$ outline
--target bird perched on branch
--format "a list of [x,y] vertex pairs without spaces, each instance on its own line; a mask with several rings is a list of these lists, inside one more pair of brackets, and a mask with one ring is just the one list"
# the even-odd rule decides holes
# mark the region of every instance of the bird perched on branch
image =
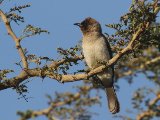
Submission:
[[[73,24],[79,26],[83,34],[82,45],[83,52],[85,59],[86,62],[89,67],[89,68],[93,69],[103,64],[101,63],[104,62],[108,62],[112,57],[112,53],[110,45],[108,41],[104,35],[102,33],[101,25],[94,19],[90,17],[89,17],[80,23]],[[114,89],[113,84],[114,72],[114,68],[113,66],[109,68],[102,72],[97,74],[98,78],[100,79],[102,83],[105,88],[106,93],[108,100],[108,106],[111,113],[114,114],[119,112],[120,108],[117,96]]]

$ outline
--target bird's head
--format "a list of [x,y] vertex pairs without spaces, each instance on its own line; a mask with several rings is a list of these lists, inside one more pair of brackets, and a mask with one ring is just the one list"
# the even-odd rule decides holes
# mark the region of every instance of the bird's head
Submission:
[[101,35],[102,29],[101,31],[101,27],[99,23],[99,22],[94,19],[90,17],[87,18],[81,22],[79,23],[77,23],[73,24],[79,26],[83,34],[84,35],[96,33],[100,33]]

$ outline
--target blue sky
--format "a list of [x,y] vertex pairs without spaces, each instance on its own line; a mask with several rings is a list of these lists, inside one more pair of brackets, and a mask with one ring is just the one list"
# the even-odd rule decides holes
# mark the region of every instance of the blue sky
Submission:
[[[57,46],[58,47],[68,48],[75,45],[82,37],[81,33],[79,29],[72,24],[80,21],[89,16],[94,18],[98,20],[101,24],[104,32],[111,33],[112,31],[106,28],[104,24],[115,23],[119,20],[120,16],[127,12],[131,1],[127,0],[116,1],[114,0],[82,0],[78,1],[74,0],[38,0],[15,0],[12,2],[13,0],[7,0],[0,5],[0,9],[7,11],[10,6],[19,5],[26,3],[30,3],[31,7],[24,10],[22,14],[25,16],[25,24],[18,26],[14,23],[12,24],[14,30],[18,36],[20,36],[25,25],[30,24],[46,29],[52,34],[48,35],[46,34],[23,40],[22,43],[23,47],[26,47],[30,53],[36,54],[38,56],[48,56],[54,58],[58,58],[56,50]],[[16,112],[17,110],[38,109],[47,108],[47,100],[45,97],[46,94],[52,94],[56,91],[63,92],[63,90],[72,91],[72,85],[76,84],[80,84],[81,82],[61,84],[54,80],[46,79],[42,82],[41,78],[33,78],[31,82],[28,84],[29,88],[29,92],[28,97],[32,97],[29,102],[25,102],[24,99],[17,100],[18,96],[19,97],[17,93],[11,89],[4,90],[0,92],[0,107],[1,105],[0,114],[0,119],[5,120],[14,120],[18,119]],[[14,63],[18,61],[19,57],[14,44],[13,40],[7,35],[6,31],[2,22],[0,22],[0,52],[1,60],[0,69],[8,68],[13,69],[18,69]],[[135,77],[135,85],[128,85],[123,79],[119,81],[120,89],[118,93],[117,93],[120,100],[121,106],[121,110],[120,114],[123,114],[127,108],[131,108],[131,104],[130,99],[132,95],[133,89],[139,86],[144,85],[151,85],[147,82],[143,82],[144,76]],[[106,105],[106,100],[105,95],[102,99],[102,107],[93,107],[92,110],[98,112],[100,116],[94,116],[93,120],[115,120],[109,112]],[[43,118],[38,118],[38,120],[46,120]],[[140,80],[143,84],[138,84]],[[18,73],[18,71],[14,74]]]

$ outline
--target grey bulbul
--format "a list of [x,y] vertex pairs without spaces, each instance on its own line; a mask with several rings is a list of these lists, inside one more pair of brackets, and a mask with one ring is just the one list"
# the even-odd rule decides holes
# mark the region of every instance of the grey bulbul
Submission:
[[[93,69],[102,65],[102,62],[108,62],[112,57],[112,53],[110,45],[107,39],[102,33],[101,25],[94,19],[90,17],[88,17],[80,23],[73,24],[79,26],[83,34],[82,45],[83,52],[85,59],[86,62],[89,67],[89,68]],[[119,104],[118,99],[113,86],[114,74],[114,68],[113,66],[102,72],[97,74],[98,78],[100,79],[102,83],[105,88],[106,93],[108,100],[108,105],[109,109],[112,114],[118,113],[120,109],[120,105]]]

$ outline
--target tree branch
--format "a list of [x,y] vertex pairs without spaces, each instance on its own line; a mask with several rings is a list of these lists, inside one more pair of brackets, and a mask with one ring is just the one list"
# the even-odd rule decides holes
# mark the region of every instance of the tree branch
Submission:
[[[155,112],[155,111],[149,108],[147,108],[149,109],[141,113],[137,116],[136,120],[143,120],[143,118],[147,117],[151,117],[155,115],[156,115],[160,116],[160,113],[159,112]],[[156,98],[151,101],[150,100],[149,107],[155,105],[159,100],[160,102],[160,95],[159,93],[156,97]],[[158,114],[155,114],[156,113]]]
[[54,68],[55,69],[61,65],[67,62],[78,62],[76,61],[84,59],[84,56],[82,55],[73,57],[65,59],[64,59],[57,61],[52,62],[49,66],[50,68]]
[[80,97],[80,93],[76,93],[76,95],[75,93],[73,97],[72,95],[72,99],[69,99],[65,101],[63,101],[52,103],[51,104],[49,107],[41,110],[36,110],[38,111],[34,110],[36,111],[31,111],[30,114],[25,115],[27,116],[22,116],[22,119],[19,120],[26,120],[32,118],[34,116],[35,117],[45,115],[49,115],[52,111],[53,110],[57,107],[59,107],[67,104],[74,101],[78,100]]
[[10,23],[7,18],[5,14],[4,14],[2,10],[0,10],[0,15],[2,19],[2,20],[5,24],[8,34],[9,35],[10,35],[15,42],[16,46],[17,49],[21,58],[23,65],[24,69],[28,69],[28,66],[27,59],[23,51],[23,48],[21,47],[20,40],[13,31],[10,25]]
[[[97,96],[86,99],[83,100],[83,93],[77,92],[78,93],[71,94],[73,93],[69,94],[67,95],[69,96],[65,95],[68,96],[61,101],[61,100],[56,101],[58,100],[54,101],[53,99],[50,103],[50,106],[49,107],[44,109],[31,111],[27,112],[28,111],[24,112],[29,114],[24,114],[22,115],[20,111],[18,114],[21,115],[21,119],[19,120],[26,120],[31,118],[32,117],[42,116],[46,116],[50,115],[54,117],[55,113],[56,115],[56,111],[55,109],[62,106],[67,105],[71,105],[71,103],[76,102],[80,102],[77,100],[81,99],[82,101],[86,101],[86,102],[90,101],[94,101],[99,100],[99,97]],[[86,89],[83,89],[83,92],[86,91],[88,91],[92,89],[92,87],[88,87],[90,86],[84,88]],[[74,114],[72,117],[74,118]],[[63,96],[62,97],[63,99]],[[74,113],[74,110],[73,111]]]
[[157,57],[151,60],[146,62],[145,64],[141,66],[141,68],[145,68],[143,67],[146,66],[150,65],[154,63],[156,63],[160,61],[160,56]]

